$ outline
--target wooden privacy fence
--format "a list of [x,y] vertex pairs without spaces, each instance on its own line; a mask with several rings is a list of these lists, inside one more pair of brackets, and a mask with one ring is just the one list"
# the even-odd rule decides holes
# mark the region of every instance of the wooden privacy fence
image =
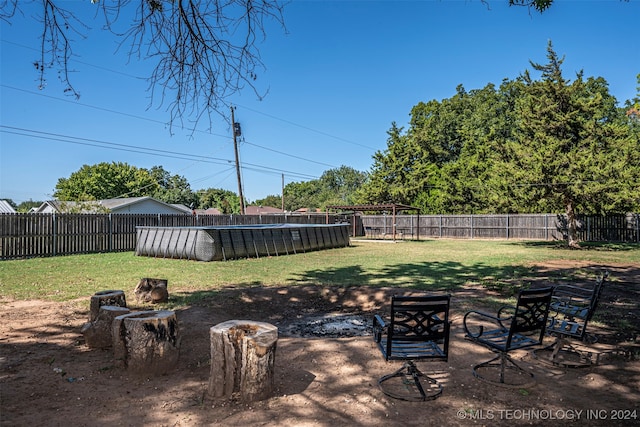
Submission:
[[335,223],[338,215],[314,214],[307,214],[231,215],[106,214],[0,214],[0,259],[7,259],[103,252],[134,251],[136,246],[136,226],[174,227],[187,226],[222,226],[290,223],[301,224],[324,224],[328,222]]
[[[391,215],[365,215],[359,216],[315,214],[217,215],[113,214],[0,214],[0,259],[6,259],[86,253],[125,251],[136,250],[136,226],[178,227],[183,226],[221,226],[289,223],[302,224],[321,224],[357,220],[350,228],[353,235],[375,238],[404,239],[427,238],[454,238],[471,239],[475,238],[545,240],[563,240],[566,235],[566,219],[564,215],[550,214],[466,215],[397,215],[395,227]],[[579,217],[579,238],[583,241],[640,242],[640,214],[605,216],[588,215]]]
[[[506,214],[497,215],[395,215],[395,228],[392,215],[364,215],[360,217],[362,222],[359,234],[373,238],[411,239],[420,238],[456,238],[471,239],[475,238],[541,240],[565,240],[567,233],[566,215],[556,214]],[[582,215],[578,217],[578,238],[584,241],[640,242],[640,214],[602,216],[592,215]]]

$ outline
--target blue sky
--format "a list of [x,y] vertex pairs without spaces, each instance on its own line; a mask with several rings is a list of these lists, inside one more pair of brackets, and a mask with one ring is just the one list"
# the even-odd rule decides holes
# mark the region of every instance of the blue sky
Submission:
[[[588,76],[603,76],[620,105],[637,95],[637,76],[640,72],[639,1],[597,0],[558,0],[543,14],[520,7],[507,7],[507,0],[488,0],[488,5],[476,0],[444,1],[330,1],[294,0],[285,7],[286,32],[272,24],[259,50],[266,69],[260,73],[256,87],[269,93],[261,102],[250,89],[233,97],[236,121],[241,123],[243,135],[239,145],[244,196],[250,201],[281,193],[283,175],[285,184],[319,178],[324,171],[344,165],[368,172],[375,151],[384,149],[392,122],[405,127],[412,107],[419,102],[452,97],[459,83],[469,90],[515,78],[531,67],[529,62],[546,63],[546,44],[551,40],[558,55],[565,55],[564,76],[572,80],[580,69]],[[194,190],[214,187],[237,191],[231,130],[226,122],[215,115],[211,131],[203,121],[195,131],[177,128],[171,136],[166,123],[170,117],[164,108],[150,107],[146,78],[152,66],[146,61],[129,61],[124,51],[117,53],[115,40],[97,26],[83,39],[75,37],[73,65],[73,84],[81,94],[79,101],[64,95],[55,70],[48,71],[46,89],[39,90],[33,61],[38,58],[39,26],[32,17],[37,5],[23,5],[24,17],[1,23],[0,105],[0,197],[16,201],[51,199],[58,179],[65,178],[85,165],[116,161],[143,168],[161,165],[170,173],[185,176]],[[89,0],[67,6],[91,17]],[[172,151],[171,157],[162,155],[162,151]]]

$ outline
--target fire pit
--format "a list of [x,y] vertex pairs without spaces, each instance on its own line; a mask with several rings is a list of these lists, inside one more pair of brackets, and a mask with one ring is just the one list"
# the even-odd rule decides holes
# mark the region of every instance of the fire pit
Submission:
[[372,320],[371,315],[351,314],[342,314],[330,313],[320,316],[306,317],[284,325],[278,325],[280,335],[286,337],[317,337],[338,338],[343,337],[366,336],[372,335]]

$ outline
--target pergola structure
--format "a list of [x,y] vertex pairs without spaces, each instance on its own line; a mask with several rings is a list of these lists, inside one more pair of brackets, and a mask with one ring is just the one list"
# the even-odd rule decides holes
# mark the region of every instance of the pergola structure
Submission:
[[[353,217],[352,224],[354,228],[353,233],[355,237],[355,212],[381,212],[388,211],[392,212],[392,231],[394,241],[396,236],[396,213],[408,210],[416,210],[418,213],[418,225],[421,209],[417,207],[402,204],[388,203],[389,204],[353,205],[337,205],[327,206],[327,221],[329,211],[335,210],[338,211],[349,211],[353,212]],[[419,241],[419,226],[417,229],[417,238]]]

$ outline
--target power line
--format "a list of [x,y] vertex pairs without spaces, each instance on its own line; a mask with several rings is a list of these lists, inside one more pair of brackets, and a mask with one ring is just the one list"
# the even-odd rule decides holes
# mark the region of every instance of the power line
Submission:
[[[72,100],[52,96],[41,93],[23,89],[3,84],[0,84],[0,87],[13,90],[54,100],[73,104],[97,110],[145,121],[166,126],[168,123],[157,120],[118,111],[101,107],[98,107]],[[244,143],[285,156],[308,162],[330,167],[332,168],[336,168],[336,166],[320,162],[280,151],[254,143],[244,141]],[[227,139],[231,139],[231,136],[194,129],[186,129],[189,131],[195,132]]]
[[284,153],[280,151],[259,145],[254,143],[248,142],[245,140],[243,140],[243,144],[245,144],[253,146],[269,151],[279,154],[313,163],[321,165],[330,167],[331,168],[337,168],[337,166],[332,165],[325,163],[307,159],[290,154]]
[[[125,144],[102,141],[94,139],[70,136],[4,125],[0,125],[1,132],[5,133],[34,138],[62,142],[108,149],[146,154],[163,157],[202,162],[207,163],[225,165],[233,164],[233,160],[172,151],[155,149]],[[244,165],[253,166],[252,170],[277,172],[299,177],[305,179],[317,179],[317,177],[312,175],[255,164],[249,163],[244,163]]]
[[248,107],[237,104],[234,104],[245,109],[270,118],[281,121],[288,124],[328,137],[344,142],[372,150],[377,151],[378,149],[337,136],[303,125],[284,119],[262,112],[252,109]]
[[[99,107],[69,99],[60,98],[32,91],[11,86],[4,84],[0,84],[0,87],[34,95],[58,101],[89,108],[100,111],[108,112],[114,114],[145,121],[165,126],[168,124],[162,121],[149,118],[128,113],[124,113],[119,111],[101,107]],[[217,134],[200,130],[192,129],[186,129],[193,132],[197,132],[229,139],[228,135]]]
[[[356,142],[322,131],[303,125],[266,113],[244,106],[234,103],[235,105],[264,116],[294,126],[343,142],[375,151],[379,149]],[[75,59],[72,61],[92,67],[134,79],[139,80],[149,80],[145,77],[137,76],[109,68],[96,65]],[[40,50],[22,44],[7,40],[2,40],[2,42],[26,49],[38,52]],[[132,117],[138,117],[112,110],[104,109],[84,104],[79,104],[92,108]],[[162,122],[152,120],[140,117],[140,119],[153,121],[158,123],[167,124]],[[205,132],[194,129],[188,129],[194,132]],[[1,86],[19,90],[23,90],[7,86],[3,85]],[[310,160],[299,157],[299,159],[309,161]],[[226,135],[215,135],[229,138]],[[288,155],[286,154],[278,151],[279,154]],[[258,147],[266,149],[265,147],[260,146]]]

